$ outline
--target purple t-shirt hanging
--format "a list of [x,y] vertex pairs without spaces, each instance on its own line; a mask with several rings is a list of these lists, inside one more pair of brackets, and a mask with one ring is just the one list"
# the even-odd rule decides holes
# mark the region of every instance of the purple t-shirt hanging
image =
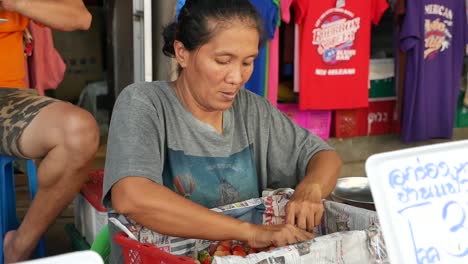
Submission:
[[405,80],[405,86],[403,103],[402,132],[402,139],[405,143],[436,138],[452,138],[457,98],[460,88],[460,83],[467,33],[467,29],[465,9],[465,0],[412,0],[407,2],[406,13],[400,36],[401,47],[408,55],[407,72]]

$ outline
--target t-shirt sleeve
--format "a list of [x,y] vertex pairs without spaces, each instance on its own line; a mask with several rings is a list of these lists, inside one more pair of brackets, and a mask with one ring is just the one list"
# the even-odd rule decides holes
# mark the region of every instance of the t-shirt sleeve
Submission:
[[382,16],[389,6],[387,0],[372,0],[372,22],[374,25],[378,25],[382,17]]
[[279,20],[280,20],[279,15],[279,8],[274,2],[270,0],[268,4],[267,20],[266,24],[266,28],[268,35],[269,38],[272,39],[274,38],[276,29],[277,29]]
[[278,24],[279,18],[278,14],[279,12],[278,6],[271,0],[250,0],[251,4],[253,5],[260,15],[264,24],[265,31],[266,35],[269,39],[273,39]]
[[280,3],[281,15],[281,19],[286,23],[290,23],[291,18],[291,14],[290,10],[293,0],[281,0]]
[[304,23],[305,19],[306,18],[310,0],[295,0],[293,3],[293,7],[295,14],[295,22],[300,25]]
[[[269,135],[267,157],[267,163],[269,175],[270,183],[279,187],[284,184],[284,177],[290,177],[294,174],[295,178],[288,181],[288,183],[294,182],[298,183],[305,175],[308,164],[313,155],[323,150],[331,150],[332,148],[320,138],[307,130],[299,126],[286,115],[278,110],[277,108],[271,107],[271,114],[269,128]],[[280,184],[275,184],[276,181]]]
[[420,1],[406,1],[406,14],[402,26],[400,34],[400,46],[402,50],[406,52],[412,49],[418,42],[422,37],[421,8]]
[[124,89],[116,101],[113,112],[108,136],[103,191],[103,201],[105,206],[111,207],[111,203],[110,191],[113,185],[123,178],[130,176],[144,177],[158,183],[162,183],[164,129],[162,129],[162,122],[159,120],[157,108],[147,100],[138,86],[143,84],[135,84]]

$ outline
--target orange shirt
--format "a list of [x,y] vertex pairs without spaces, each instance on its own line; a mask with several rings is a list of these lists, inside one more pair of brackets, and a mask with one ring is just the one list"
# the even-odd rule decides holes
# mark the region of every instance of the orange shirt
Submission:
[[4,19],[8,19],[8,21],[4,23],[0,23],[0,87],[26,88],[25,77],[25,61],[23,43],[23,35],[29,21],[29,19],[17,13],[2,11],[0,11],[0,18]]

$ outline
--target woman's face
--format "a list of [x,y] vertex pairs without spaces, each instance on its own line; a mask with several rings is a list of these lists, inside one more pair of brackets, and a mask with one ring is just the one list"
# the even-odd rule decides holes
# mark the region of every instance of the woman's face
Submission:
[[195,104],[203,111],[211,112],[216,111],[223,111],[231,107],[238,92],[241,88],[249,79],[253,71],[253,64],[254,60],[258,54],[259,34],[257,30],[251,26],[247,26],[239,20],[234,22],[224,25],[216,30],[210,41],[194,51],[185,51],[185,61],[181,63],[182,69],[182,75],[185,80],[191,95],[189,100],[195,100]]

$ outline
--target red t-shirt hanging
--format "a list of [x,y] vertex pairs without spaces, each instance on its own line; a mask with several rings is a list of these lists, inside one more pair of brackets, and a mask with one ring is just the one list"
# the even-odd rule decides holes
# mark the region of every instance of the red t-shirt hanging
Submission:
[[296,24],[302,24],[300,55],[300,95],[299,104],[301,109],[305,110],[310,109],[315,110],[356,108],[368,106],[368,77],[370,53],[370,41],[371,23],[378,24],[383,13],[388,7],[387,0],[295,0],[294,4]]

